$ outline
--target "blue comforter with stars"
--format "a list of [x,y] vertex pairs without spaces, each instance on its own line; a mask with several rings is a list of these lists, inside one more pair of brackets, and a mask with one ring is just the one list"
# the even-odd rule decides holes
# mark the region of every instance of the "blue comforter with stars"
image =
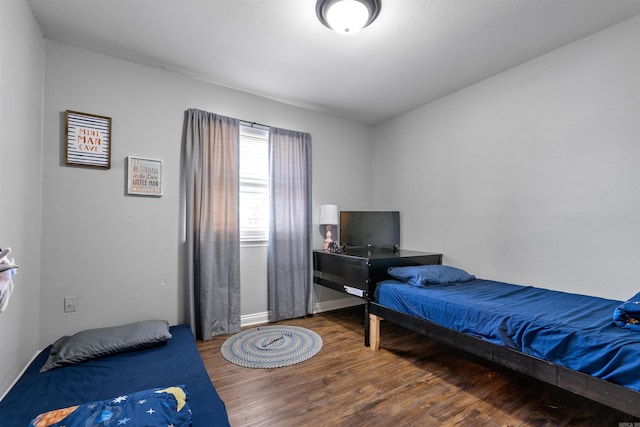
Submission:
[[[37,355],[4,398],[0,402],[0,427],[26,427],[37,415],[53,410],[91,402],[109,401],[124,395],[129,396],[126,401],[131,402],[133,392],[163,388],[184,384],[192,419],[192,427],[230,427],[225,405],[216,391],[208,374],[198,350],[195,339],[188,324],[169,327],[172,337],[163,345],[111,355],[49,370],[43,373],[38,372],[48,358],[52,346],[48,346]],[[131,420],[121,424],[115,421],[115,412],[108,422],[103,422],[103,426],[141,426],[133,423],[134,417],[127,415]],[[89,427],[95,424],[83,424],[83,427]],[[176,414],[182,416],[184,411]],[[104,413],[105,418],[111,415]]]
[[58,409],[41,414],[31,421],[28,427],[83,427],[92,426],[99,427],[104,426],[147,427],[181,427],[192,426],[191,413],[188,403],[188,391],[184,385],[171,387],[151,389],[118,396],[111,399]]

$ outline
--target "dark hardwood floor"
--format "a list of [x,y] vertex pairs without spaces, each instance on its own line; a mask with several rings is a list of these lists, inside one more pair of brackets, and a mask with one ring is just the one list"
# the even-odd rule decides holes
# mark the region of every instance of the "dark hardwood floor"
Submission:
[[315,357],[297,365],[273,369],[253,369],[240,367],[227,362],[220,353],[220,347],[228,336],[219,336],[208,342],[198,342],[198,347],[213,383],[226,405],[232,426],[544,426],[614,426],[640,425],[640,420],[509,370],[384,321],[381,326],[381,349],[377,353],[363,346],[363,307],[355,307],[318,314],[311,317],[280,322],[312,329],[323,338],[323,348]]

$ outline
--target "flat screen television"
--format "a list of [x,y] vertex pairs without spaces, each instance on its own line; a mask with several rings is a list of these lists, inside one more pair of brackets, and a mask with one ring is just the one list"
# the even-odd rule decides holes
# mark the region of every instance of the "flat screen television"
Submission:
[[400,216],[398,211],[340,211],[340,242],[341,246],[354,247],[365,247],[367,246],[396,248],[400,246]]

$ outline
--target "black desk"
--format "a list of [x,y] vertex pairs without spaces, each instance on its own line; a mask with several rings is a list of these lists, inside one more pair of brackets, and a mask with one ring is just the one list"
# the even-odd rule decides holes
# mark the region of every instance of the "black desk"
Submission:
[[337,254],[319,250],[314,251],[313,255],[314,271],[314,283],[351,295],[356,296],[365,300],[365,346],[369,345],[368,301],[373,294],[377,282],[390,278],[387,274],[388,267],[438,264],[442,264],[442,254],[412,251],[400,249],[367,247],[348,248],[345,252]]

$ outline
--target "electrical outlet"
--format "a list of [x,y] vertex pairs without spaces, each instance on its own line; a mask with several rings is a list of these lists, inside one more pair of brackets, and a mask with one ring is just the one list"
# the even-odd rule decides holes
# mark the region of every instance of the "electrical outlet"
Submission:
[[64,300],[64,312],[66,313],[70,313],[77,312],[77,298],[76,296],[72,296],[70,297],[65,297]]

